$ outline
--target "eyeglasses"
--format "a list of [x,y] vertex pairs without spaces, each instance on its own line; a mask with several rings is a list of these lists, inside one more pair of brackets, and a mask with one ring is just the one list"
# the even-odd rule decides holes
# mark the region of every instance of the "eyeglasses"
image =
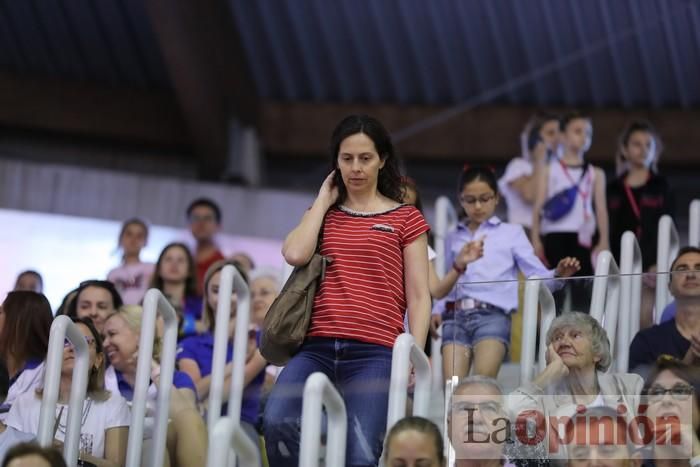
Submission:
[[468,196],[460,196],[459,198],[460,202],[464,203],[468,205],[474,205],[478,202],[482,204],[488,203],[496,198],[496,194],[490,194],[488,195],[483,195],[478,197]]
[[674,399],[682,401],[688,399],[688,397],[694,393],[694,389],[692,386],[684,384],[675,384],[672,388],[668,388],[658,385],[652,385],[646,392],[650,402],[656,402],[662,399],[667,394],[671,395]]
[[[90,336],[85,335],[83,336],[88,346],[95,344],[95,340],[94,338]],[[65,339],[64,342],[64,348],[71,347],[73,347],[72,343],[67,339]]]

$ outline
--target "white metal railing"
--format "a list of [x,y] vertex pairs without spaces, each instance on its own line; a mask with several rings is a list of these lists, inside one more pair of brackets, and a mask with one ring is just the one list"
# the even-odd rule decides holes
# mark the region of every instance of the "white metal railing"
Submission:
[[228,456],[231,449],[235,452],[239,459],[241,467],[258,467],[261,465],[260,460],[260,455],[257,447],[253,442],[246,434],[240,425],[235,423],[233,419],[229,417],[224,417],[219,419],[216,423],[210,430],[207,465],[209,467],[220,467],[228,465],[229,461]]
[[395,423],[406,416],[407,389],[411,364],[415,370],[415,387],[413,403],[413,415],[427,417],[429,412],[431,381],[431,374],[430,363],[427,356],[416,344],[412,334],[402,333],[396,340],[393,348],[391,376],[390,381],[387,420],[387,433]]
[[642,281],[643,264],[641,251],[634,232],[626,231],[623,235],[621,241],[620,266],[620,306],[618,324],[617,343],[615,348],[616,360],[615,365],[617,372],[624,373],[628,372],[629,346],[632,339],[639,330],[640,324]]
[[689,233],[688,237],[690,246],[700,247],[700,199],[695,199],[690,203],[689,212]]
[[457,212],[454,207],[449,198],[441,195],[436,201],[435,206],[435,227],[434,232],[435,250],[437,255],[435,261],[435,270],[440,277],[446,273],[448,267],[445,263],[446,254],[445,249],[445,239],[448,232],[456,227],[458,221]]
[[67,465],[75,465],[78,457],[82,412],[88,383],[89,361],[89,348],[83,334],[75,323],[68,316],[57,316],[51,325],[45,371],[43,394],[41,405],[37,439],[40,445],[46,447],[52,446],[54,437],[55,411],[59,393],[63,358],[64,342],[66,337],[74,349],[75,360],[71,383],[63,453]]
[[663,311],[667,304],[672,300],[667,285],[669,279],[670,265],[673,259],[678,253],[680,246],[680,241],[677,229],[672,219],[669,215],[664,215],[659,219],[658,228],[657,251],[657,274],[656,281],[655,322],[660,322]]
[[[447,233],[456,228],[458,221],[457,211],[448,197],[442,196],[435,201],[435,229],[433,230],[436,255],[434,262],[436,274],[441,277],[447,272],[448,268],[446,264],[445,240]],[[433,387],[437,390],[442,389],[443,385],[441,341],[441,337],[435,338],[430,338],[432,365],[432,375]]]
[[526,281],[525,287],[523,313],[523,326],[522,339],[520,385],[526,384],[533,380],[535,367],[535,342],[537,338],[537,325],[538,305],[541,305],[542,314],[540,328],[540,337],[538,363],[539,371],[543,370],[546,365],[545,357],[546,347],[546,335],[549,328],[556,315],[556,308],[554,299],[551,292],[543,280],[533,276]]
[[229,339],[228,332],[228,325],[230,320],[231,300],[226,298],[231,296],[235,290],[237,297],[236,325],[234,339],[230,394],[228,404],[228,416],[232,418],[235,425],[239,424],[242,400],[245,364],[248,340],[248,330],[250,319],[250,295],[248,286],[243,278],[233,265],[227,265],[222,269],[219,290],[219,299],[216,314],[211,380],[207,421],[209,427],[214,427],[221,415],[221,410],[224,388],[224,377],[226,362],[226,351]]
[[597,257],[590,310],[590,315],[598,321],[605,329],[610,342],[610,349],[614,356],[615,346],[618,324],[619,307],[621,306],[621,300],[629,301],[629,296],[625,297],[621,297],[620,292],[620,272],[617,264],[611,252],[607,250],[603,250]]
[[154,467],[163,465],[166,443],[170,398],[170,392],[172,385],[175,366],[178,326],[176,313],[172,306],[160,291],[156,289],[149,289],[146,294],[144,300],[142,322],[140,335],[136,378],[132,402],[132,423],[129,430],[126,467],[137,467],[141,465],[141,455],[143,440],[143,427],[145,418],[148,388],[151,383],[151,370],[157,315],[160,314],[164,321],[163,340],[161,354],[159,384],[153,438],[153,448],[149,455],[148,464]]
[[345,405],[341,396],[325,374],[316,371],[307,378],[304,389],[302,403],[301,435],[300,446],[299,467],[319,467],[322,414],[322,407],[325,406],[328,422],[325,467],[341,467],[345,465],[346,440],[347,436],[347,418]]

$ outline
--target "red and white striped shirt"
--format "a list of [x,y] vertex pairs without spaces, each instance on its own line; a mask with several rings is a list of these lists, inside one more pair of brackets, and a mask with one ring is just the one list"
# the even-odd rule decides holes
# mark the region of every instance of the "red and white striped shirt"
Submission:
[[430,228],[420,212],[414,206],[402,205],[388,211],[374,214],[356,213],[343,208],[332,208],[326,215],[320,253],[334,258],[328,268],[314,301],[312,318],[308,336],[345,338],[392,347],[396,338],[404,331],[404,316],[406,307],[403,249]]

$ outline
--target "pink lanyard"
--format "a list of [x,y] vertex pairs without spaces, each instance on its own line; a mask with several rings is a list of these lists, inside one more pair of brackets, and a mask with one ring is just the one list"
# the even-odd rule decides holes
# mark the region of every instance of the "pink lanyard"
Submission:
[[639,223],[636,229],[636,234],[637,238],[641,238],[641,213],[640,208],[632,192],[631,188],[625,179],[623,182],[624,189],[629,203],[633,213],[637,219]]

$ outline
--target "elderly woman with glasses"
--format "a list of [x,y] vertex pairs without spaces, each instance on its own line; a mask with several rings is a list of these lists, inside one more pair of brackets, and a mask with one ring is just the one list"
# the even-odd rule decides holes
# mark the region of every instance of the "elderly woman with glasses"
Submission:
[[[105,357],[100,336],[90,319],[73,318],[88,345],[89,351],[89,371],[87,393],[81,412],[81,429],[79,447],[79,459],[99,467],[123,466],[126,457],[128,430],[131,419],[130,411],[125,399],[117,393],[105,390]],[[64,349],[58,400],[56,410],[55,443],[60,444],[64,442],[66,434],[68,408],[75,357],[73,346],[67,340]],[[19,397],[13,405],[6,420],[6,424],[20,431],[37,434],[42,397],[42,391],[29,391]]]
[[[653,441],[647,444],[653,446],[652,459],[646,463],[660,467],[685,465],[689,464],[693,467],[700,465],[700,398],[700,368],[686,363],[671,356],[663,355],[658,359],[649,376],[644,390],[646,409],[646,419],[650,421],[655,437]],[[666,438],[666,423],[659,423],[659,420],[680,420],[680,439]]]
[[[605,330],[594,318],[585,313],[571,312],[556,317],[547,333],[547,366],[533,381],[516,389],[509,399],[509,408],[512,417],[516,417],[533,410],[547,417],[570,417],[589,408],[604,406],[616,408],[630,421],[636,414],[643,384],[642,378],[635,374],[606,373],[612,362],[610,343]],[[548,428],[558,430],[555,425]]]

